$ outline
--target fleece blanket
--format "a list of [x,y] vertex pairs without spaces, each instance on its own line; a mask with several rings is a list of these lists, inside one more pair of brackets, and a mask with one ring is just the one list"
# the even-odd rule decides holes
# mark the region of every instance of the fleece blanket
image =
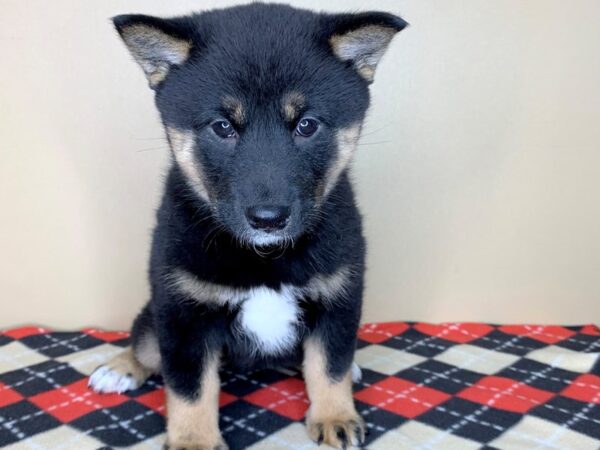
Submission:
[[[595,325],[577,326],[492,325],[473,323],[397,323],[364,324],[360,330],[356,361],[362,369],[362,380],[354,386],[356,405],[368,428],[365,448],[372,449],[596,449],[600,448],[600,371],[598,366],[600,331]],[[0,332],[0,447],[14,449],[108,449],[112,448],[161,449],[164,440],[165,416],[164,391],[160,377],[153,378],[140,388],[122,395],[99,395],[87,389],[87,377],[96,367],[110,358],[128,344],[128,333],[88,329],[72,332],[59,332],[37,327],[26,327]],[[221,430],[231,449],[309,449],[318,447],[308,439],[302,423],[308,404],[303,381],[299,373],[288,369],[238,373],[223,369],[220,404]]]

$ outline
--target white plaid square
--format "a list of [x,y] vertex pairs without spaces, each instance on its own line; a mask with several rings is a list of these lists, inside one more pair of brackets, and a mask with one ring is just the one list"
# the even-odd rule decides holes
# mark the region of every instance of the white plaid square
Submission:
[[400,350],[379,345],[373,345],[357,351],[355,355],[355,361],[360,367],[368,369],[388,375],[391,375],[427,360],[427,358]]
[[71,450],[75,449],[86,450],[93,450],[104,447],[104,444],[91,436],[84,434],[79,431],[67,426],[62,426],[31,437],[25,440],[17,442],[4,448],[6,450],[24,450],[28,449],[35,450],[45,450],[49,449],[56,450]]
[[501,450],[526,449],[543,449],[564,450],[568,449],[577,450],[598,450],[598,441],[594,439],[560,425],[532,416],[525,416],[520,422],[490,443],[490,445]]
[[99,366],[105,363],[117,354],[123,351],[123,348],[118,346],[112,345],[107,343],[96,347],[78,352],[72,353],[56,358],[57,361],[66,362],[72,367],[85,375],[89,375]]
[[8,372],[14,370],[33,365],[49,360],[50,358],[26,346],[20,342],[15,341],[2,347],[2,351],[0,353],[0,373]]
[[574,372],[582,373],[589,372],[600,355],[600,353],[587,353],[579,352],[555,345],[552,345],[530,352],[526,357],[535,361],[555,367]]
[[316,447],[315,443],[310,440],[308,436],[304,425],[300,423],[293,423],[288,426],[270,435],[249,447],[248,450],[281,450],[285,449],[292,450],[297,450],[312,449]]
[[138,444],[128,447],[129,450],[162,450],[166,441],[166,433],[162,433],[158,435],[151,438],[146,439]]
[[453,450],[475,450],[481,447],[481,444],[471,440],[451,434],[443,430],[421,423],[413,421],[409,421],[396,429],[388,431],[381,437],[369,445],[369,449],[378,450],[400,450],[404,449],[408,450],[417,448]]
[[493,374],[513,364],[521,358],[515,355],[487,349],[472,345],[466,344],[464,345],[458,345],[451,347],[447,350],[433,358],[438,361],[464,369],[486,374]]

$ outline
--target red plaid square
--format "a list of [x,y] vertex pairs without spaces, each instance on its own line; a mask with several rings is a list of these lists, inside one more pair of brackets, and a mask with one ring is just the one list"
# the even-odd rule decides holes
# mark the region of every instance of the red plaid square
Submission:
[[18,328],[2,332],[2,334],[9,336],[15,339],[21,339],[28,336],[39,334],[43,334],[48,332],[48,330],[43,328],[37,327],[24,327],[22,328]]
[[220,392],[219,401],[219,407],[223,407],[239,399],[238,398],[238,397],[223,391]]
[[600,336],[600,330],[597,326],[589,324],[581,328],[580,333],[588,335],[596,336]]
[[467,388],[459,393],[458,397],[478,403],[512,412],[524,413],[537,406],[546,402],[556,394],[532,387],[517,381],[507,378],[495,376],[487,376],[478,381],[475,385]]
[[247,395],[244,399],[250,403],[278,413],[293,420],[301,420],[304,416],[308,407],[309,402],[305,392],[305,386],[302,380],[295,378],[290,378],[280,381]]
[[390,377],[376,383],[365,389],[355,393],[354,397],[363,402],[408,418],[414,418],[424,413],[450,398],[452,396],[437,390],[394,377]]
[[151,391],[147,393],[135,398],[135,401],[142,404],[163,415],[167,414],[166,413],[166,405],[165,392],[164,387],[160,389]]
[[0,382],[0,407],[2,407],[10,404],[15,403],[23,399],[23,396],[17,392],[13,390],[8,386]]
[[435,324],[419,323],[414,326],[415,329],[422,333],[444,339],[450,341],[460,343],[466,343],[481,338],[495,329],[491,326],[486,324],[472,323],[453,323]]
[[561,326],[545,326],[523,325],[511,325],[509,326],[502,326],[498,329],[505,333],[513,335],[525,336],[549,344],[553,344],[573,336],[577,333]]
[[129,336],[129,333],[120,331],[116,332],[106,331],[94,329],[83,329],[82,332],[101,340],[107,342],[111,342],[123,339]]
[[593,403],[600,404],[600,376],[592,374],[583,374],[571,382],[560,394],[560,395],[588,403]]
[[70,422],[92,411],[104,408],[115,406],[129,400],[127,396],[116,394],[97,394],[92,392],[87,385],[87,377],[72,384],[39,394],[29,398],[30,402],[36,405],[62,422]]
[[385,323],[367,324],[360,327],[358,331],[358,338],[364,341],[375,344],[381,343],[401,334],[410,328],[406,323],[394,322],[389,323]]

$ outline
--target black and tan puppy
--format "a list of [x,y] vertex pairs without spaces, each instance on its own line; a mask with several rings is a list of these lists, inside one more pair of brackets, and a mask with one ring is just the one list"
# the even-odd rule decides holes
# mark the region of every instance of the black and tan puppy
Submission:
[[362,301],[365,245],[361,225],[347,171],[369,102],[368,86],[373,80],[375,68],[393,36],[407,25],[401,18],[386,13],[320,14],[285,6],[254,4],[164,20],[142,15],[124,15],[113,18],[118,32],[150,83],[171,149],[172,161],[154,233],[150,268],[151,298],[133,324],[131,348],[94,372],[89,383],[98,392],[113,392],[136,388],[152,373],[162,373],[166,384],[168,417],[167,444],[175,448],[211,449],[226,448],[218,427],[219,365],[230,364],[242,371],[267,366],[302,365],[311,404],[306,421],[310,438],[339,447],[363,442],[364,426],[353,404],[351,370]]

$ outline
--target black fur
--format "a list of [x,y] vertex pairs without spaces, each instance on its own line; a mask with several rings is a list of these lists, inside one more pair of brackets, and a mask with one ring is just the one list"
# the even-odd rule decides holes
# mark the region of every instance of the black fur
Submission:
[[[325,199],[319,198],[318,187],[337,155],[336,132],[363,120],[369,103],[368,83],[349,63],[333,56],[329,38],[368,25],[381,25],[398,31],[407,25],[401,18],[385,13],[344,14],[318,14],[281,5],[254,4],[171,19],[158,19],[141,15],[119,16],[113,20],[120,33],[132,24],[144,24],[192,43],[191,52],[185,63],[171,67],[165,79],[156,86],[156,103],[165,126],[195,132],[195,155],[204,171],[210,196],[208,201],[197,196],[178,164],[171,164],[154,232],[149,274],[153,296],[133,325],[133,346],[149,331],[158,337],[165,381],[179,395],[194,397],[198,392],[203,364],[209,354],[221,352],[225,361],[243,370],[266,366],[301,363],[302,340],[311,334],[323,342],[330,376],[335,380],[347,372],[352,361],[362,302],[365,244],[361,229],[361,221],[346,169]],[[302,314],[298,343],[283,355],[257,354],[248,341],[233,330],[239,306],[218,306],[194,302],[169,288],[165,278],[173,268],[182,268],[202,280],[234,287],[266,286],[276,290],[285,284],[303,287],[313,276],[332,274],[344,266],[353,268],[343,297],[331,302],[298,298]],[[258,203],[290,206],[291,214],[283,243],[268,247],[255,246],[249,240],[244,210]],[[308,139],[294,135],[295,123],[286,122],[281,113],[281,96],[290,91],[300,92],[306,100],[300,115],[315,117],[321,125],[317,133]],[[211,123],[220,118],[233,121],[221,104],[225,95],[240,100],[245,112],[244,124],[237,127],[237,139],[222,140],[211,131]]]

